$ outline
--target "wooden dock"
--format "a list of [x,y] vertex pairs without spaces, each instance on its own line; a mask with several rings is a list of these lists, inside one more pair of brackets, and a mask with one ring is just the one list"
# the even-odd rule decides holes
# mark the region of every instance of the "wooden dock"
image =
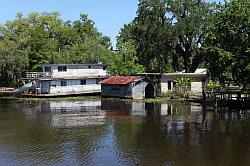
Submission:
[[250,108],[250,89],[246,90],[239,88],[220,88],[222,89],[217,89],[211,93],[211,91],[207,96],[207,97],[215,101],[216,105],[218,104],[223,105],[225,105],[229,107],[240,108],[238,107],[245,108]]

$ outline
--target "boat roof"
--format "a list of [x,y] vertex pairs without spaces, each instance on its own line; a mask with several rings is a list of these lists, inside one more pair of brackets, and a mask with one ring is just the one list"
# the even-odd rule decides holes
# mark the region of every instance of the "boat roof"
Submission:
[[45,65],[41,65],[44,66],[108,66],[105,64],[43,64]]

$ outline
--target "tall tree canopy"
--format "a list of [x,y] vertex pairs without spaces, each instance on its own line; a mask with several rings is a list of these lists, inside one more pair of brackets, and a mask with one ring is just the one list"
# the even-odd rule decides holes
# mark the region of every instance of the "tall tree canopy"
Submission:
[[167,70],[170,62],[171,51],[173,36],[172,38],[171,24],[170,20],[165,16],[166,12],[165,1],[161,0],[154,1],[148,0],[140,0],[139,3],[136,18],[122,29],[120,35],[118,39],[125,41],[133,40],[135,43],[138,59],[140,64],[144,66],[147,72],[163,72]]
[[108,63],[110,65],[109,68],[111,74],[116,75],[131,75],[144,72],[144,69],[142,65],[138,64],[138,59],[136,55],[136,49],[135,51],[134,41],[130,40],[124,43],[122,41],[118,40],[117,45],[118,46],[116,46],[118,50],[115,52]]
[[94,22],[88,18],[86,14],[81,14],[79,20],[73,21],[64,21],[59,18],[59,15],[56,11],[51,13],[30,13],[27,17],[23,17],[21,13],[17,14],[17,18],[11,21],[9,21],[5,24],[0,26],[0,86],[9,85],[14,81],[19,79],[25,71],[29,70],[32,71],[41,71],[41,64],[64,63],[105,63],[110,57],[112,53],[109,49],[111,45],[110,40],[108,37],[102,35],[94,26]]
[[250,0],[232,0],[231,2],[225,3],[217,14],[212,23],[213,27],[208,35],[207,35],[205,51],[206,53],[206,64],[211,74],[212,79],[225,83],[233,82],[245,86],[250,85]]
[[137,15],[133,21],[127,25],[121,30],[120,37],[126,40],[134,40],[136,45],[137,55],[140,63],[145,67],[148,72],[160,72],[171,71],[172,69],[177,70],[185,69],[186,72],[194,72],[203,59],[203,55],[200,51],[203,44],[206,33],[211,21],[214,10],[214,5],[201,0],[140,0],[138,6]]
[[25,71],[41,71],[41,64],[58,63],[106,63],[109,67],[111,73],[117,75],[129,75],[144,71],[149,72],[167,72],[184,70],[187,72],[194,72],[199,65],[207,66],[211,74],[211,78],[222,83],[227,83],[231,82],[246,86],[249,85],[250,75],[250,39],[249,35],[250,29],[250,4],[249,0],[232,0],[219,5],[214,3],[209,3],[204,0],[139,0],[138,8],[136,17],[128,24],[121,29],[117,42],[117,51],[113,52],[110,50],[111,44],[109,38],[98,32],[93,21],[88,18],[86,14],[81,14],[79,20],[71,21],[65,21],[61,20],[57,12],[47,13],[30,13],[27,17],[23,17],[21,13],[18,13],[16,19],[7,22],[0,26],[0,86],[7,85],[14,83],[22,76]]
[[168,13],[166,13],[172,17],[173,32],[175,37],[174,45],[175,43],[175,52],[174,56],[177,56],[176,59],[182,56],[184,68],[186,72],[194,72],[202,61],[203,59],[203,55],[201,52],[201,47],[203,46],[204,40],[208,30],[211,26],[211,23],[216,5],[208,3],[202,0],[166,0],[166,5]]

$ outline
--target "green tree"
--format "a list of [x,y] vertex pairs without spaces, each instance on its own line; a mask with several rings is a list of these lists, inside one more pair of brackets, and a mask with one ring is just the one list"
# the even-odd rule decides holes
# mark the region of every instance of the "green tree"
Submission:
[[165,14],[166,14],[165,2],[162,0],[152,1],[154,0],[140,0],[138,6],[137,15],[133,21],[127,25],[124,26],[120,33],[119,39],[125,42],[129,40],[135,41],[136,53],[139,63],[143,65],[147,72],[165,72],[169,67],[171,56],[170,58],[171,53],[172,41],[172,35],[170,19],[166,18]]
[[12,41],[5,41],[4,43],[0,43],[0,77],[1,83],[0,81],[0,86],[4,86],[15,85],[20,77],[22,76],[23,72],[23,71],[28,65],[28,56],[27,51],[23,50],[18,47],[20,46],[16,43]]
[[207,31],[210,27],[212,18],[216,8],[214,4],[204,2],[203,0],[140,0],[138,6],[137,15],[133,21],[123,27],[120,34],[120,38],[127,40],[131,39],[135,41],[135,44],[139,63],[143,65],[147,72],[162,72],[185,69],[186,72],[194,72],[199,65],[203,60],[203,55],[201,51]]
[[71,43],[71,47],[67,50],[67,54],[69,55],[71,64],[72,63],[97,63],[104,62],[105,64],[106,57],[110,55],[112,53],[109,49],[111,45],[110,40],[111,39],[105,36],[104,36],[99,32],[97,30],[94,26],[94,22],[91,20],[89,20],[87,15],[85,14],[81,14],[80,16],[80,20],[77,20],[73,22],[70,26],[72,26],[75,40]]
[[175,39],[174,43],[175,45],[175,52],[174,56],[176,56],[175,59],[182,58],[185,72],[195,72],[195,71],[199,65],[203,60],[203,55],[201,51],[201,48],[203,45],[206,34],[211,25],[211,21],[213,18],[213,14],[215,11],[215,5],[206,2],[202,0],[166,0],[167,11],[170,16],[172,20],[173,28]]
[[60,37],[59,30],[63,28],[63,22],[59,17],[59,13],[55,12],[51,12],[53,13],[41,13],[43,14],[35,13],[30,13],[28,17],[26,19],[28,20],[29,24],[28,30],[30,35],[29,34],[28,43],[30,48],[29,53],[29,61],[30,67],[29,65],[29,70],[36,71],[40,71],[41,69],[41,65],[43,64],[54,63],[59,63],[58,58],[59,57],[63,55],[60,51],[60,44],[58,38]]
[[132,75],[138,73],[142,73],[144,70],[143,66],[137,63],[138,61],[138,59],[136,55],[136,52],[133,41],[130,40],[129,42],[123,43],[120,41],[118,41],[117,46],[117,52],[115,52],[110,60],[109,65],[109,67],[111,74],[120,75]]
[[17,14],[18,18],[14,21],[10,22],[8,22],[4,25],[0,26],[0,86],[5,86],[14,85],[16,84],[28,65],[29,60],[28,59],[28,51],[29,47],[27,45],[27,40],[28,42],[27,35],[28,37],[27,26],[27,20],[23,19],[21,19],[21,14]]
[[17,14],[17,18],[0,26],[0,85],[10,85],[11,82],[19,80],[24,75],[25,71],[41,71],[41,65],[45,64],[62,63],[107,63],[112,53],[109,48],[111,47],[110,39],[97,31],[92,20],[90,20],[86,14],[81,14],[79,20],[73,21],[64,21],[59,18],[59,13],[55,12],[49,13],[30,13],[25,19],[20,12]]
[[206,64],[211,74],[213,80],[217,80],[223,83],[233,82],[241,85],[246,86],[250,84],[250,36],[250,4],[249,0],[232,0],[231,2],[225,3],[214,19],[213,28],[207,37],[206,44],[204,51],[206,54]]

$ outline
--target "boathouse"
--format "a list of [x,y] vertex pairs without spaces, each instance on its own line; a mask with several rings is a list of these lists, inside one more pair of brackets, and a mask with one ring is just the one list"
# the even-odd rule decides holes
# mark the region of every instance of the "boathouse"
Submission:
[[177,84],[177,78],[185,77],[190,79],[190,84],[188,90],[190,92],[195,93],[198,95],[202,93],[205,89],[207,78],[207,69],[198,69],[193,73],[185,73],[184,71],[180,72],[170,73],[140,73],[136,75],[141,76],[142,76],[154,83],[155,88],[155,92],[157,96],[160,96],[161,93],[165,93],[169,91],[173,91],[175,88]]
[[185,77],[190,79],[190,84],[188,90],[193,93],[200,94],[205,90],[206,83],[207,77],[207,69],[198,69],[193,73],[186,73],[183,71],[184,72],[168,73],[164,73],[162,74],[161,83],[161,92],[164,93],[174,90],[177,84],[177,78]]
[[101,85],[98,83],[107,77],[107,71],[106,73],[107,66],[103,64],[51,64],[42,66],[43,72],[26,72],[26,78],[23,78],[23,80],[30,83],[25,85],[16,92],[23,93],[27,96],[46,97],[55,96],[76,95],[97,93],[101,93]]
[[111,76],[101,82],[101,95],[104,97],[116,97],[123,98],[138,99],[151,98],[155,97],[155,89],[153,84],[147,79],[143,77],[139,76]]

